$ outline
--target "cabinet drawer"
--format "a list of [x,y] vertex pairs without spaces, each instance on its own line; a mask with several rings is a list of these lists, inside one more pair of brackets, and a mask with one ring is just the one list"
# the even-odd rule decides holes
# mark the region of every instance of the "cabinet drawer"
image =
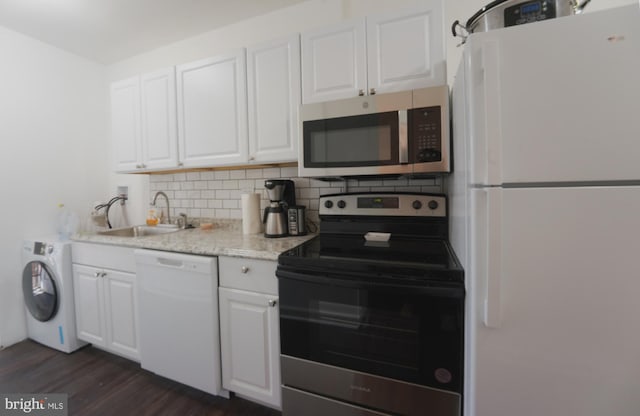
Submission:
[[136,273],[136,266],[133,248],[127,247],[109,245],[74,242],[72,245],[72,263],[88,265],[99,268],[106,268]]
[[275,273],[277,265],[276,261],[250,259],[230,257],[219,257],[219,262],[220,286],[223,287],[277,295],[278,291],[278,285]]

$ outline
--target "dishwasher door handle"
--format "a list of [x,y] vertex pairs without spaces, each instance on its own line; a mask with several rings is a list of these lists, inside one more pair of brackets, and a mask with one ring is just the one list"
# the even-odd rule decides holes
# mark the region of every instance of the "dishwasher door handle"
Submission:
[[166,266],[176,268],[183,268],[184,266],[184,262],[180,260],[167,258],[160,257],[156,257],[156,263],[162,266]]

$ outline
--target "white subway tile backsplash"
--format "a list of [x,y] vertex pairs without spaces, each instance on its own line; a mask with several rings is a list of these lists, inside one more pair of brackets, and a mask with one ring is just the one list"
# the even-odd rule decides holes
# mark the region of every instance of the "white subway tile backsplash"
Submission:
[[263,169],[263,174],[265,179],[272,179],[276,178],[276,179],[281,177],[281,169],[279,168],[267,168]]
[[215,217],[213,218],[222,218],[220,219],[230,218],[230,210],[228,209],[216,209],[215,212]]
[[230,173],[230,179],[245,179],[246,177],[246,171],[244,170],[231,170]]
[[247,179],[251,179],[264,178],[263,169],[248,169],[246,172],[246,177]]
[[230,171],[215,171],[215,179],[218,180],[228,180],[230,177]]
[[223,208],[238,208],[238,202],[237,200],[233,200],[229,199],[231,200],[226,200],[222,201],[223,203]]
[[219,199],[211,199],[213,200],[208,200],[208,208],[222,208],[223,204],[223,201]]
[[282,178],[296,178],[298,174],[298,168],[296,167],[282,167],[280,173]]
[[[261,194],[261,210],[270,205],[263,185],[266,179],[290,178],[294,181],[296,188],[297,205],[306,205],[308,218],[312,221],[318,222],[319,197],[323,195],[344,192],[391,192],[395,191],[410,192],[443,193],[442,179],[394,179],[372,180],[324,181],[314,179],[297,177],[297,167],[274,167],[242,170],[228,170],[151,175],[149,179],[149,188],[153,194],[158,191],[164,191],[170,199],[171,217],[183,212],[191,219],[240,219],[242,215],[240,199],[243,192],[256,192]],[[164,206],[162,201],[159,206]]]
[[225,180],[223,183],[223,189],[238,189],[239,187],[239,181],[237,180]]
[[215,176],[213,171],[207,171],[203,172],[200,172],[200,180],[205,181],[212,180],[216,177]]
[[221,180],[209,180],[208,182],[207,180],[207,185],[208,189],[215,189],[213,190],[219,189],[223,189],[223,181]]
[[216,199],[225,200],[229,199],[231,191],[229,190],[216,190]]

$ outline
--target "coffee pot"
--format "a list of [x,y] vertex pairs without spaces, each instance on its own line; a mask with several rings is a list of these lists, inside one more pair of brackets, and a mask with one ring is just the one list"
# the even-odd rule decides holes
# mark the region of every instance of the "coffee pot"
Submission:
[[265,209],[263,221],[265,225],[265,230],[264,235],[269,238],[282,237],[289,235],[287,219],[288,206],[296,206],[295,193],[295,186],[294,182],[290,180],[270,179],[265,181],[265,188],[271,204]]

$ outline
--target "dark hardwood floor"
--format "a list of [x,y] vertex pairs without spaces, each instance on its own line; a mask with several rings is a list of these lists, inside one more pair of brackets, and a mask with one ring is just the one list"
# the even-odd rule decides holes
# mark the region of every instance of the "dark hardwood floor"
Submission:
[[158,376],[142,369],[138,364],[89,346],[70,354],[62,353],[27,340],[0,351],[0,393],[68,393],[69,416],[84,415],[181,415],[242,416],[278,416],[281,412],[235,397],[228,399],[214,396]]

